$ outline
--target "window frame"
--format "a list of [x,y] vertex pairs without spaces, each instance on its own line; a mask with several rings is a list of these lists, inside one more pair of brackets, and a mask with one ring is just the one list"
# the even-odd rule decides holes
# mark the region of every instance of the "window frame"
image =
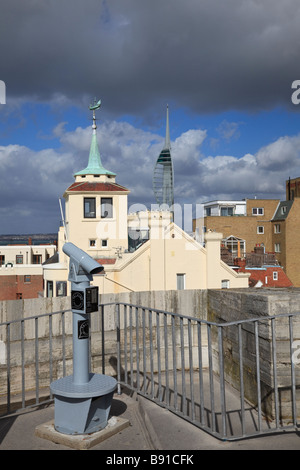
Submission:
[[[96,218],[96,198],[94,197],[84,197],[83,200],[83,213],[84,219],[92,219]],[[93,203],[92,205],[94,206],[92,210],[90,206],[88,211],[87,209],[86,211],[86,204],[89,203],[89,204]]]
[[176,273],[176,289],[179,290],[185,290],[186,286],[186,273]]
[[228,279],[222,279],[221,282],[221,288],[224,289],[229,289],[230,287],[230,280]]
[[[62,297],[67,296],[67,282],[65,281],[56,281],[55,288],[56,286],[56,296],[58,297]],[[59,293],[59,292],[61,288],[63,293]]]
[[[252,210],[252,216],[263,216],[264,214],[264,207],[253,207]],[[260,214],[259,212],[260,210],[261,212]],[[257,212],[255,212],[256,210]]]
[[[257,226],[257,234],[264,234],[264,226]],[[262,229],[262,231],[258,230],[261,229]]]
[[[101,211],[100,215],[101,219],[112,219],[113,217],[113,198],[111,197],[101,197],[100,202],[100,211]],[[110,210],[106,211],[106,210],[108,206]],[[106,213],[107,211],[107,215]]]
[[[234,207],[232,206],[224,206],[222,207],[221,205],[220,210],[220,215],[226,217],[230,217],[234,215]],[[222,210],[224,212],[225,210],[226,214],[222,214]],[[232,211],[232,214],[229,214],[229,211]]]
[[280,224],[274,224],[274,233],[276,234],[281,233],[281,228]]

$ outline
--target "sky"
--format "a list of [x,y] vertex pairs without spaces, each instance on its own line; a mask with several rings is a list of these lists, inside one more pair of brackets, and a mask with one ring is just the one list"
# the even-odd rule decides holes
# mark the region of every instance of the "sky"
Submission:
[[156,202],[152,187],[152,177],[156,160],[164,145],[167,104],[169,109],[171,148],[175,185],[175,203],[194,205],[217,199],[272,198],[285,200],[285,180],[300,176],[300,81],[300,0],[10,0],[2,0],[0,7],[0,79],[5,88],[0,88],[0,234],[57,232],[61,219],[59,201],[65,190],[74,180],[74,173],[87,166],[92,124],[89,106],[96,98],[101,100],[101,107],[97,112],[97,136],[103,167],[117,174],[116,181],[130,190],[129,205],[140,204],[148,208]]

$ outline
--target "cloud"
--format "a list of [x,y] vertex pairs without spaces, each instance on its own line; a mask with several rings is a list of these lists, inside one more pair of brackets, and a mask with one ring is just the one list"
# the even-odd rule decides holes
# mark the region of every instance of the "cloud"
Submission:
[[[233,155],[205,155],[202,149],[205,139],[209,139],[209,133],[202,129],[190,129],[177,137],[171,144],[171,153],[174,167],[175,181],[175,202],[181,204],[194,204],[215,199],[238,199],[256,197],[285,199],[285,181],[289,176],[293,177],[300,176],[300,134],[292,137],[283,136],[258,150],[256,154],[246,154],[240,158]],[[71,131],[66,130],[65,123],[61,121],[52,131],[59,139],[59,147],[36,151],[26,146],[10,145],[0,147],[0,167],[1,233],[22,232],[27,233],[57,231],[60,219],[58,199],[74,180],[74,173],[86,167],[91,139],[91,127],[84,128],[78,127]],[[155,133],[147,131],[125,122],[106,120],[98,126],[97,133],[100,152],[103,166],[117,174],[117,182],[130,190],[129,206],[136,203],[143,204],[150,208],[155,201],[152,185],[152,179],[155,162],[164,144],[164,138]]]
[[287,136],[281,137],[274,142],[260,149],[257,154],[257,160],[261,168],[271,171],[278,170],[285,171],[294,166],[299,167],[300,139],[300,135],[292,137]]
[[238,139],[240,135],[239,128],[239,127],[241,123],[233,122],[228,122],[227,120],[223,120],[217,128],[217,131],[222,138],[226,141],[228,142],[232,140],[233,139]]
[[145,116],[163,102],[167,101],[197,112],[208,112],[232,109],[252,110],[271,108],[279,104],[290,106],[290,86],[293,80],[297,79],[295,66],[298,62],[300,9],[299,0],[251,0],[247,1],[235,0],[189,0],[188,5],[180,0],[154,0],[147,2],[132,0],[117,0],[113,2],[94,0],[73,0],[71,9],[69,0],[38,2],[34,0],[11,0],[1,5],[0,30],[0,43],[1,79],[5,81],[7,88],[7,102],[13,99],[25,97],[42,101],[54,101],[62,106],[72,103],[79,104],[99,94],[109,104],[108,108],[113,115],[138,113]]

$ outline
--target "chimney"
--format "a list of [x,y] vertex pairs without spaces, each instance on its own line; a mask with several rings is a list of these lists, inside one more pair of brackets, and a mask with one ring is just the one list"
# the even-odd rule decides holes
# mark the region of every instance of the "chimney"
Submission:
[[234,260],[234,265],[239,267],[239,271],[241,272],[245,272],[246,264],[246,259],[236,258]]

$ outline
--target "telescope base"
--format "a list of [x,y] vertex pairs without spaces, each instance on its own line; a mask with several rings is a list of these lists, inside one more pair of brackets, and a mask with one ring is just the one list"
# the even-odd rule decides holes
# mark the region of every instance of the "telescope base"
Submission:
[[74,384],[72,376],[65,377],[54,382],[50,385],[50,389],[54,396],[55,412],[54,424],[55,430],[61,433],[71,435],[84,434],[88,434],[100,431],[106,427],[111,407],[112,398],[117,385],[117,381],[111,377],[99,374],[90,374],[90,379],[87,383],[81,384]]

